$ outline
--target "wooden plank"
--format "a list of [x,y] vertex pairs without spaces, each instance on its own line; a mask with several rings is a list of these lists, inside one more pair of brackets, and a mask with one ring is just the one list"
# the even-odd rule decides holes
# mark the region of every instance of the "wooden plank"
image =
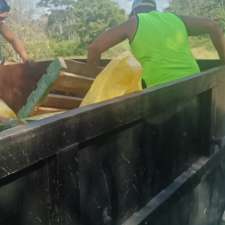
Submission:
[[[28,97],[35,88],[38,81],[46,71],[47,68],[52,61],[52,60],[45,61],[41,61],[34,63],[31,67],[25,64],[0,65],[0,98],[4,100],[9,106],[11,108],[17,113],[25,103]],[[68,63],[68,68],[67,72],[71,72],[76,74],[80,74],[84,76],[88,76],[85,72],[85,60],[82,62],[70,59],[65,61],[67,65]],[[107,64],[108,60],[103,60],[103,65]],[[94,76],[97,74],[90,74],[90,76]],[[99,72],[100,72],[103,67],[99,68]]]
[[[2,156],[0,163],[8,162],[2,166],[8,169],[0,169],[0,179],[21,170],[22,168],[33,165],[36,162],[55,155],[59,152],[71,145],[75,145],[79,146],[97,138],[102,138],[102,136],[120,130],[124,127],[136,121],[147,118],[152,118],[169,109],[174,109],[174,113],[176,113],[181,104],[212,88],[216,88],[217,80],[224,77],[225,67],[220,67],[201,74],[183,79],[175,82],[151,89],[147,89],[142,92],[114,99],[100,104],[96,104],[69,111],[41,121],[21,127],[17,127],[1,133],[0,138],[0,151]],[[16,165],[14,162],[9,164],[12,156],[15,152],[21,155]],[[27,158],[33,158],[29,161],[26,161]],[[35,159],[31,156],[35,154]]]
[[66,111],[66,109],[57,108],[43,107],[36,107],[34,111],[32,112],[31,116],[41,115],[44,114],[53,113]]
[[[26,100],[29,95],[35,88],[37,82],[40,78],[46,71],[47,66],[50,64],[51,60],[45,61],[35,63],[31,68],[24,64],[18,64],[8,65],[4,66],[0,65],[0,96],[16,113],[26,102]],[[79,74],[86,76],[84,72],[85,62],[87,60],[80,60],[81,62],[77,60],[73,60],[65,60],[68,67],[68,72]],[[197,60],[202,70],[210,69],[212,66],[217,66],[221,64],[219,60]],[[109,60],[103,60],[101,64],[106,65]]]
[[58,80],[56,81],[51,90],[52,93],[61,93],[65,95],[71,95],[76,97],[83,98],[89,89],[94,80],[93,78],[89,78],[82,76],[66,72],[62,72]]
[[49,89],[58,78],[60,76],[60,72],[62,69],[66,69],[66,66],[63,59],[59,58],[58,58],[51,63],[47,69],[46,75],[45,73],[38,82],[36,87],[27,99],[26,104],[19,110],[18,115],[19,118],[25,118],[29,116],[32,112],[33,111],[35,106],[41,101],[44,96],[48,93]]
[[45,99],[41,105],[41,106],[53,108],[57,108],[70,109],[77,108],[80,104],[82,100],[83,99],[75,97],[69,96],[67,96],[55,94],[49,94],[46,99]]
[[[104,67],[112,60],[110,59],[101,59],[100,62],[100,67]],[[78,62],[86,63],[87,61],[87,59],[80,59],[72,58],[68,58],[68,60],[74,60]]]
[[26,65],[28,64],[21,64],[5,65],[7,66],[0,65],[0,98],[4,100],[9,106],[13,111],[18,112],[23,105],[25,104],[27,99],[30,94],[36,87],[37,82],[46,71],[47,66],[48,68],[49,62],[37,62],[39,63],[35,63],[31,66]]
[[93,71],[87,70],[87,67],[85,62],[81,62],[80,60],[80,62],[75,60],[65,60],[66,62],[67,68],[66,72],[78,74],[86,77],[94,77],[94,78],[101,72],[104,67],[100,67],[96,70],[98,71]]

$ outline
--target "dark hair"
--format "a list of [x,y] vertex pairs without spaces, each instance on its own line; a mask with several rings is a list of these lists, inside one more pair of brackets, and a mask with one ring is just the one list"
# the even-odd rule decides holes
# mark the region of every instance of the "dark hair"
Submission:
[[134,0],[132,7],[132,10],[130,16],[140,13],[145,13],[156,10],[156,4],[155,0]]

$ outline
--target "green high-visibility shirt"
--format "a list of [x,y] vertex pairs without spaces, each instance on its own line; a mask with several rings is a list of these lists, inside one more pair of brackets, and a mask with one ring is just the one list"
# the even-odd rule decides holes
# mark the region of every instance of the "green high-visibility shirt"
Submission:
[[138,25],[136,33],[131,43],[130,44],[132,52],[142,65],[143,69],[142,77],[148,87],[149,87],[165,83],[191,75],[200,72],[199,66],[193,56],[189,44],[187,31],[182,19],[171,13],[165,13],[154,11],[147,13],[142,13],[137,15]]

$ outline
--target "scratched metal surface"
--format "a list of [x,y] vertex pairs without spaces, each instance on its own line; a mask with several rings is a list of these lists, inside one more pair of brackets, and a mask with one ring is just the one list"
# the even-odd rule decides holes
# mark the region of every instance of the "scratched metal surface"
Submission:
[[[169,186],[179,176],[202,158],[210,159],[216,153],[213,145],[223,146],[225,130],[225,107],[223,94],[225,81],[225,70],[223,66],[194,77],[168,85],[117,99],[96,105],[70,111],[48,119],[11,129],[0,134],[0,224],[9,225],[57,224],[94,225],[112,225],[124,223],[128,218],[141,209],[152,199]],[[225,190],[223,167],[214,161],[214,166],[209,170],[199,167],[197,179],[187,186],[188,190],[185,195],[180,195],[178,189],[176,200],[172,201],[171,211],[169,215],[160,212],[161,220],[153,221],[153,225],[166,225],[175,215],[180,214],[178,222],[173,224],[208,225],[203,215],[214,215],[210,225],[222,220],[221,214],[224,210]],[[216,206],[210,210],[207,206],[210,198]],[[195,204],[194,211],[186,210]],[[201,202],[202,197],[207,200]],[[190,219],[193,212],[195,216]]]

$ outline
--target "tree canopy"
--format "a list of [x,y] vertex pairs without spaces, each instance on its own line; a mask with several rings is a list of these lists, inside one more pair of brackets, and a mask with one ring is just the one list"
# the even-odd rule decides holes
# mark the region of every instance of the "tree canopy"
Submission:
[[170,5],[170,10],[176,12],[177,14],[184,15],[204,16],[219,21],[224,28],[225,28],[225,0],[173,0],[171,6]]
[[[85,55],[86,46],[103,31],[121,23],[126,20],[127,14],[121,9],[117,3],[120,0],[31,0],[8,0],[11,4],[12,10],[9,17],[6,22],[11,28],[25,43],[31,58],[36,59],[40,59],[58,56],[72,56]],[[225,29],[225,0],[173,0],[169,10],[179,15],[186,15],[205,16],[219,21]],[[199,46],[201,51],[207,52],[212,49],[207,38],[203,37],[191,39],[192,47],[197,49]],[[4,40],[0,40],[4,56],[9,60],[18,60],[18,58],[10,46]],[[116,55],[128,48],[128,43],[125,43],[107,52],[107,57],[111,57]],[[37,2],[39,7],[35,7]]]
[[79,47],[83,49],[95,38],[102,32],[107,29],[111,27],[119,24],[123,22],[126,18],[125,12],[114,1],[110,0],[49,0],[41,0],[38,5],[43,7],[48,8],[49,13],[48,18],[48,24],[47,28],[49,36],[58,40],[75,40],[79,43]]

